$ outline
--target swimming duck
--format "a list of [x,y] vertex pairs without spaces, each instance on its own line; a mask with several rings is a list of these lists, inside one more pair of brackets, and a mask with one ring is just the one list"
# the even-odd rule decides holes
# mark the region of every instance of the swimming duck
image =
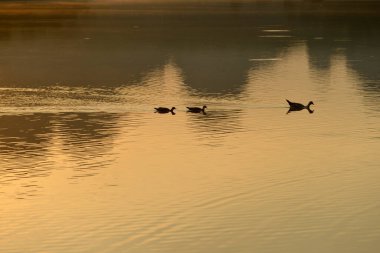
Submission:
[[310,105],[314,105],[313,101],[310,101],[306,106],[302,104],[298,103],[292,102],[286,99],[286,100],[288,103],[290,107],[289,106],[289,110],[288,113],[292,111],[299,111],[305,109],[306,109],[310,112],[308,113],[313,113],[314,111],[310,109]]
[[162,113],[167,113],[172,112],[170,113],[175,114],[174,111],[174,110],[177,108],[173,107],[171,109],[164,107],[156,107],[158,108],[153,108],[157,111],[155,112]]
[[201,113],[205,113],[205,108],[207,108],[207,107],[205,104],[202,108],[198,107],[187,107],[188,111],[189,112],[198,113],[203,112]]

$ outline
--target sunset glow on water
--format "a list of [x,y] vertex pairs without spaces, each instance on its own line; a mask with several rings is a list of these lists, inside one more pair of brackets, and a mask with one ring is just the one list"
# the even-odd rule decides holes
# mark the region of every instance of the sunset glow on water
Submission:
[[[0,248],[0,252],[145,252],[279,252],[376,253],[380,247],[379,195],[380,127],[380,49],[379,18],[365,5],[360,12],[351,7],[345,12],[333,13],[327,11],[330,6],[317,3],[305,6],[284,4],[261,5],[247,1],[193,2],[188,5],[171,1],[161,4],[122,2],[12,2],[0,2]],[[313,101],[312,110],[289,111],[286,99],[304,104]],[[175,114],[158,114],[154,107],[176,107]],[[204,113],[189,113],[185,107],[208,105]]]

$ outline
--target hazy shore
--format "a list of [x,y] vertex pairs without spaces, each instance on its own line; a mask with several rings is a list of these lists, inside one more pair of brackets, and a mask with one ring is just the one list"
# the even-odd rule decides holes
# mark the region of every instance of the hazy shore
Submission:
[[109,1],[105,2],[97,1],[6,1],[0,1],[0,16],[16,16],[35,15],[42,16],[57,15],[88,14],[117,15],[127,13],[144,14],[165,13],[165,14],[173,12],[177,13],[208,12],[210,11],[218,13],[228,12],[251,13],[314,13],[338,15],[341,14],[371,14],[376,15],[380,9],[380,1],[280,1],[246,1],[242,0],[236,1],[229,1],[225,0],[215,1],[199,1],[191,0],[186,2],[174,0],[154,1],[150,0],[140,1]]

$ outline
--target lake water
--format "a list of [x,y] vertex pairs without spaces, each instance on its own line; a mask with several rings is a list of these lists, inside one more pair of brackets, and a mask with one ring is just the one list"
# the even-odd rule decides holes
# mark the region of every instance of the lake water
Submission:
[[[42,8],[33,10],[3,4],[0,21],[0,252],[121,252],[136,253],[163,252],[281,252],[374,253],[380,250],[380,32],[380,18],[375,14],[309,13],[290,8],[273,12],[243,5],[226,5],[207,8],[168,7],[136,8],[93,8],[89,5],[63,11]],[[287,113],[288,107],[285,99],[305,103],[312,99],[314,114],[306,110]],[[153,113],[156,106],[177,107],[175,115]],[[201,106],[206,104],[206,114],[186,113],[186,106]]]

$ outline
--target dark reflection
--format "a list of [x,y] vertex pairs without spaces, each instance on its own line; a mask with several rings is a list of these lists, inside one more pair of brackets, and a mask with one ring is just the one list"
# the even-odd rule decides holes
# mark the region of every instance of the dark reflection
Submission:
[[[273,57],[284,49],[283,42],[261,39],[257,36],[261,33],[259,26],[270,22],[274,18],[260,15],[248,15],[244,12],[247,5],[209,5],[205,4],[189,11],[186,6],[152,5],[148,8],[139,6],[110,7],[107,11],[90,6],[90,11],[86,12],[79,8],[77,15],[62,15],[52,11],[49,18],[39,15],[9,16],[0,11],[0,32],[6,34],[0,42],[0,54],[3,60],[0,64],[3,73],[1,77],[2,84],[11,85],[35,86],[56,84],[73,86],[82,85],[111,87],[139,83],[148,72],[167,63],[172,58],[182,71],[185,84],[196,90],[209,94],[239,93],[243,91],[247,73],[251,66],[249,59],[253,57]],[[283,17],[275,18],[277,23],[287,20]],[[139,15],[129,9],[135,8]],[[69,13],[74,12],[76,8],[72,8]]]
[[308,111],[310,114],[314,113],[314,110],[313,110],[309,108],[292,108],[290,107],[287,112],[287,114],[288,114],[292,112],[299,111],[305,110],[304,109]]
[[331,63],[332,57],[336,52],[334,51],[336,48],[333,42],[329,40],[329,38],[320,37],[320,38],[316,37],[318,38],[310,38],[307,42],[307,46],[309,58],[309,63],[311,68],[320,71],[329,71],[331,67]]
[[[262,33],[260,26],[264,24],[272,18],[259,15],[247,15],[234,13],[219,15],[215,14],[200,16],[196,16],[196,21],[192,21],[190,17],[183,19],[186,29],[185,31],[181,31],[183,27],[178,28],[178,35],[181,40],[174,52],[177,65],[181,68],[186,85],[206,95],[210,95],[215,96],[227,94],[239,94],[244,91],[245,85],[247,82],[247,74],[252,66],[251,58],[274,58],[292,43],[286,38],[279,41],[259,37]],[[204,25],[198,24],[198,22],[204,23]]]
[[206,115],[206,111],[204,110],[208,107],[205,105],[201,108],[202,107],[187,107],[187,112],[194,113],[201,113],[205,115]]
[[0,115],[0,133],[1,149],[0,151],[2,155],[7,154],[17,157],[18,155],[22,156],[24,154],[28,156],[44,156],[51,144],[52,127],[50,123],[53,114],[34,113],[36,114],[24,115]]
[[[157,47],[157,43],[152,43],[150,36],[151,29],[145,30],[141,35],[137,26],[142,25],[138,18],[128,17],[121,19],[102,18],[96,14],[86,14],[82,7],[77,10],[75,6],[61,11],[49,11],[44,6],[34,11],[29,11],[27,15],[10,15],[0,11],[0,34],[4,34],[0,40],[0,53],[1,57],[0,68],[4,74],[0,79],[3,84],[9,85],[38,86],[42,85],[97,86],[119,86],[126,83],[136,83],[143,75],[156,67],[165,63],[166,57]],[[51,13],[46,17],[45,12]]]
[[[296,34],[298,38],[305,38],[309,57],[310,69],[318,71],[321,77],[328,75],[331,69],[331,61],[338,56],[344,56],[348,67],[355,71],[363,80],[360,82],[361,88],[369,94],[380,93],[380,85],[378,81],[380,78],[380,74],[376,67],[380,64],[380,51],[378,46],[380,42],[380,35],[377,30],[380,24],[380,17],[371,13],[362,13],[357,12],[333,14],[322,13],[311,15],[302,15],[300,14],[292,16],[290,21],[293,27],[297,27]],[[366,4],[357,6],[358,10],[369,8]],[[379,9],[379,4],[374,4],[374,10]],[[326,86],[322,86],[321,89],[326,89]]]
[[91,176],[97,174],[99,169],[103,168],[112,161],[112,156],[109,154],[113,147],[113,142],[118,132],[117,123],[119,119],[119,114],[102,113],[61,113],[57,115],[54,121],[57,128],[57,134],[62,142],[62,152],[66,154],[69,158],[70,164],[72,162],[75,173],[73,177],[82,177]]
[[239,109],[221,110],[215,110],[215,109],[205,114],[197,113],[193,113],[189,114],[188,119],[188,127],[193,131],[195,135],[199,137],[200,143],[207,145],[214,146],[218,146],[222,145],[225,138],[229,135],[242,130],[243,127],[241,125],[239,119],[243,111]]
[[1,160],[0,173],[0,179],[2,183],[19,179],[46,176],[50,174],[49,170],[46,168],[51,164],[47,158],[51,144],[52,146],[52,137],[53,129],[51,123],[52,115],[36,113],[37,114],[23,115],[0,115],[0,156]]
[[314,110],[309,107],[312,105],[314,105],[313,101],[310,101],[307,105],[299,104],[301,103],[292,102],[288,100],[285,101],[287,101],[289,105],[289,109],[287,113],[288,115],[291,112],[304,110],[304,109],[308,111],[310,114],[314,112]]
[[155,109],[155,113],[164,114],[171,113],[172,115],[176,115],[175,114],[174,110],[177,108],[173,107],[171,109],[164,107],[156,107],[158,108],[153,108]]
[[96,170],[103,168],[111,162],[111,151],[113,147],[113,141],[116,137],[119,131],[117,127],[117,123],[119,119],[119,115],[115,114],[101,113],[62,113],[58,114],[42,113],[36,113],[25,115],[0,115],[0,152],[1,162],[0,171],[2,181],[11,181],[26,178],[30,178],[50,175],[52,169],[57,169],[54,153],[60,153],[59,157],[65,156],[67,159],[66,165],[72,164],[75,171],[75,176],[88,176],[96,174]]
[[[2,85],[37,86],[43,85],[94,86],[114,87],[140,83],[148,72],[165,64],[172,59],[181,70],[186,85],[203,95],[217,96],[227,94],[241,94],[244,90],[249,70],[263,63],[249,61],[253,58],[280,58],[295,43],[302,41],[306,44],[311,70],[330,72],[332,58],[339,54],[346,56],[350,67],[369,80],[378,80],[379,76],[376,67],[379,63],[378,51],[380,19],[377,14],[380,6],[377,2],[356,4],[351,2],[337,4],[326,1],[306,1],[299,3],[284,1],[273,3],[242,1],[220,1],[201,4],[191,3],[153,4],[125,4],[104,6],[88,3],[83,3],[69,7],[60,6],[59,10],[53,5],[36,8],[21,15],[12,14],[11,6],[0,12],[0,65],[1,73],[0,80]],[[370,92],[379,92],[379,82],[364,82],[364,90]],[[282,29],[281,33],[272,32]],[[329,88],[324,85],[321,89]]]

